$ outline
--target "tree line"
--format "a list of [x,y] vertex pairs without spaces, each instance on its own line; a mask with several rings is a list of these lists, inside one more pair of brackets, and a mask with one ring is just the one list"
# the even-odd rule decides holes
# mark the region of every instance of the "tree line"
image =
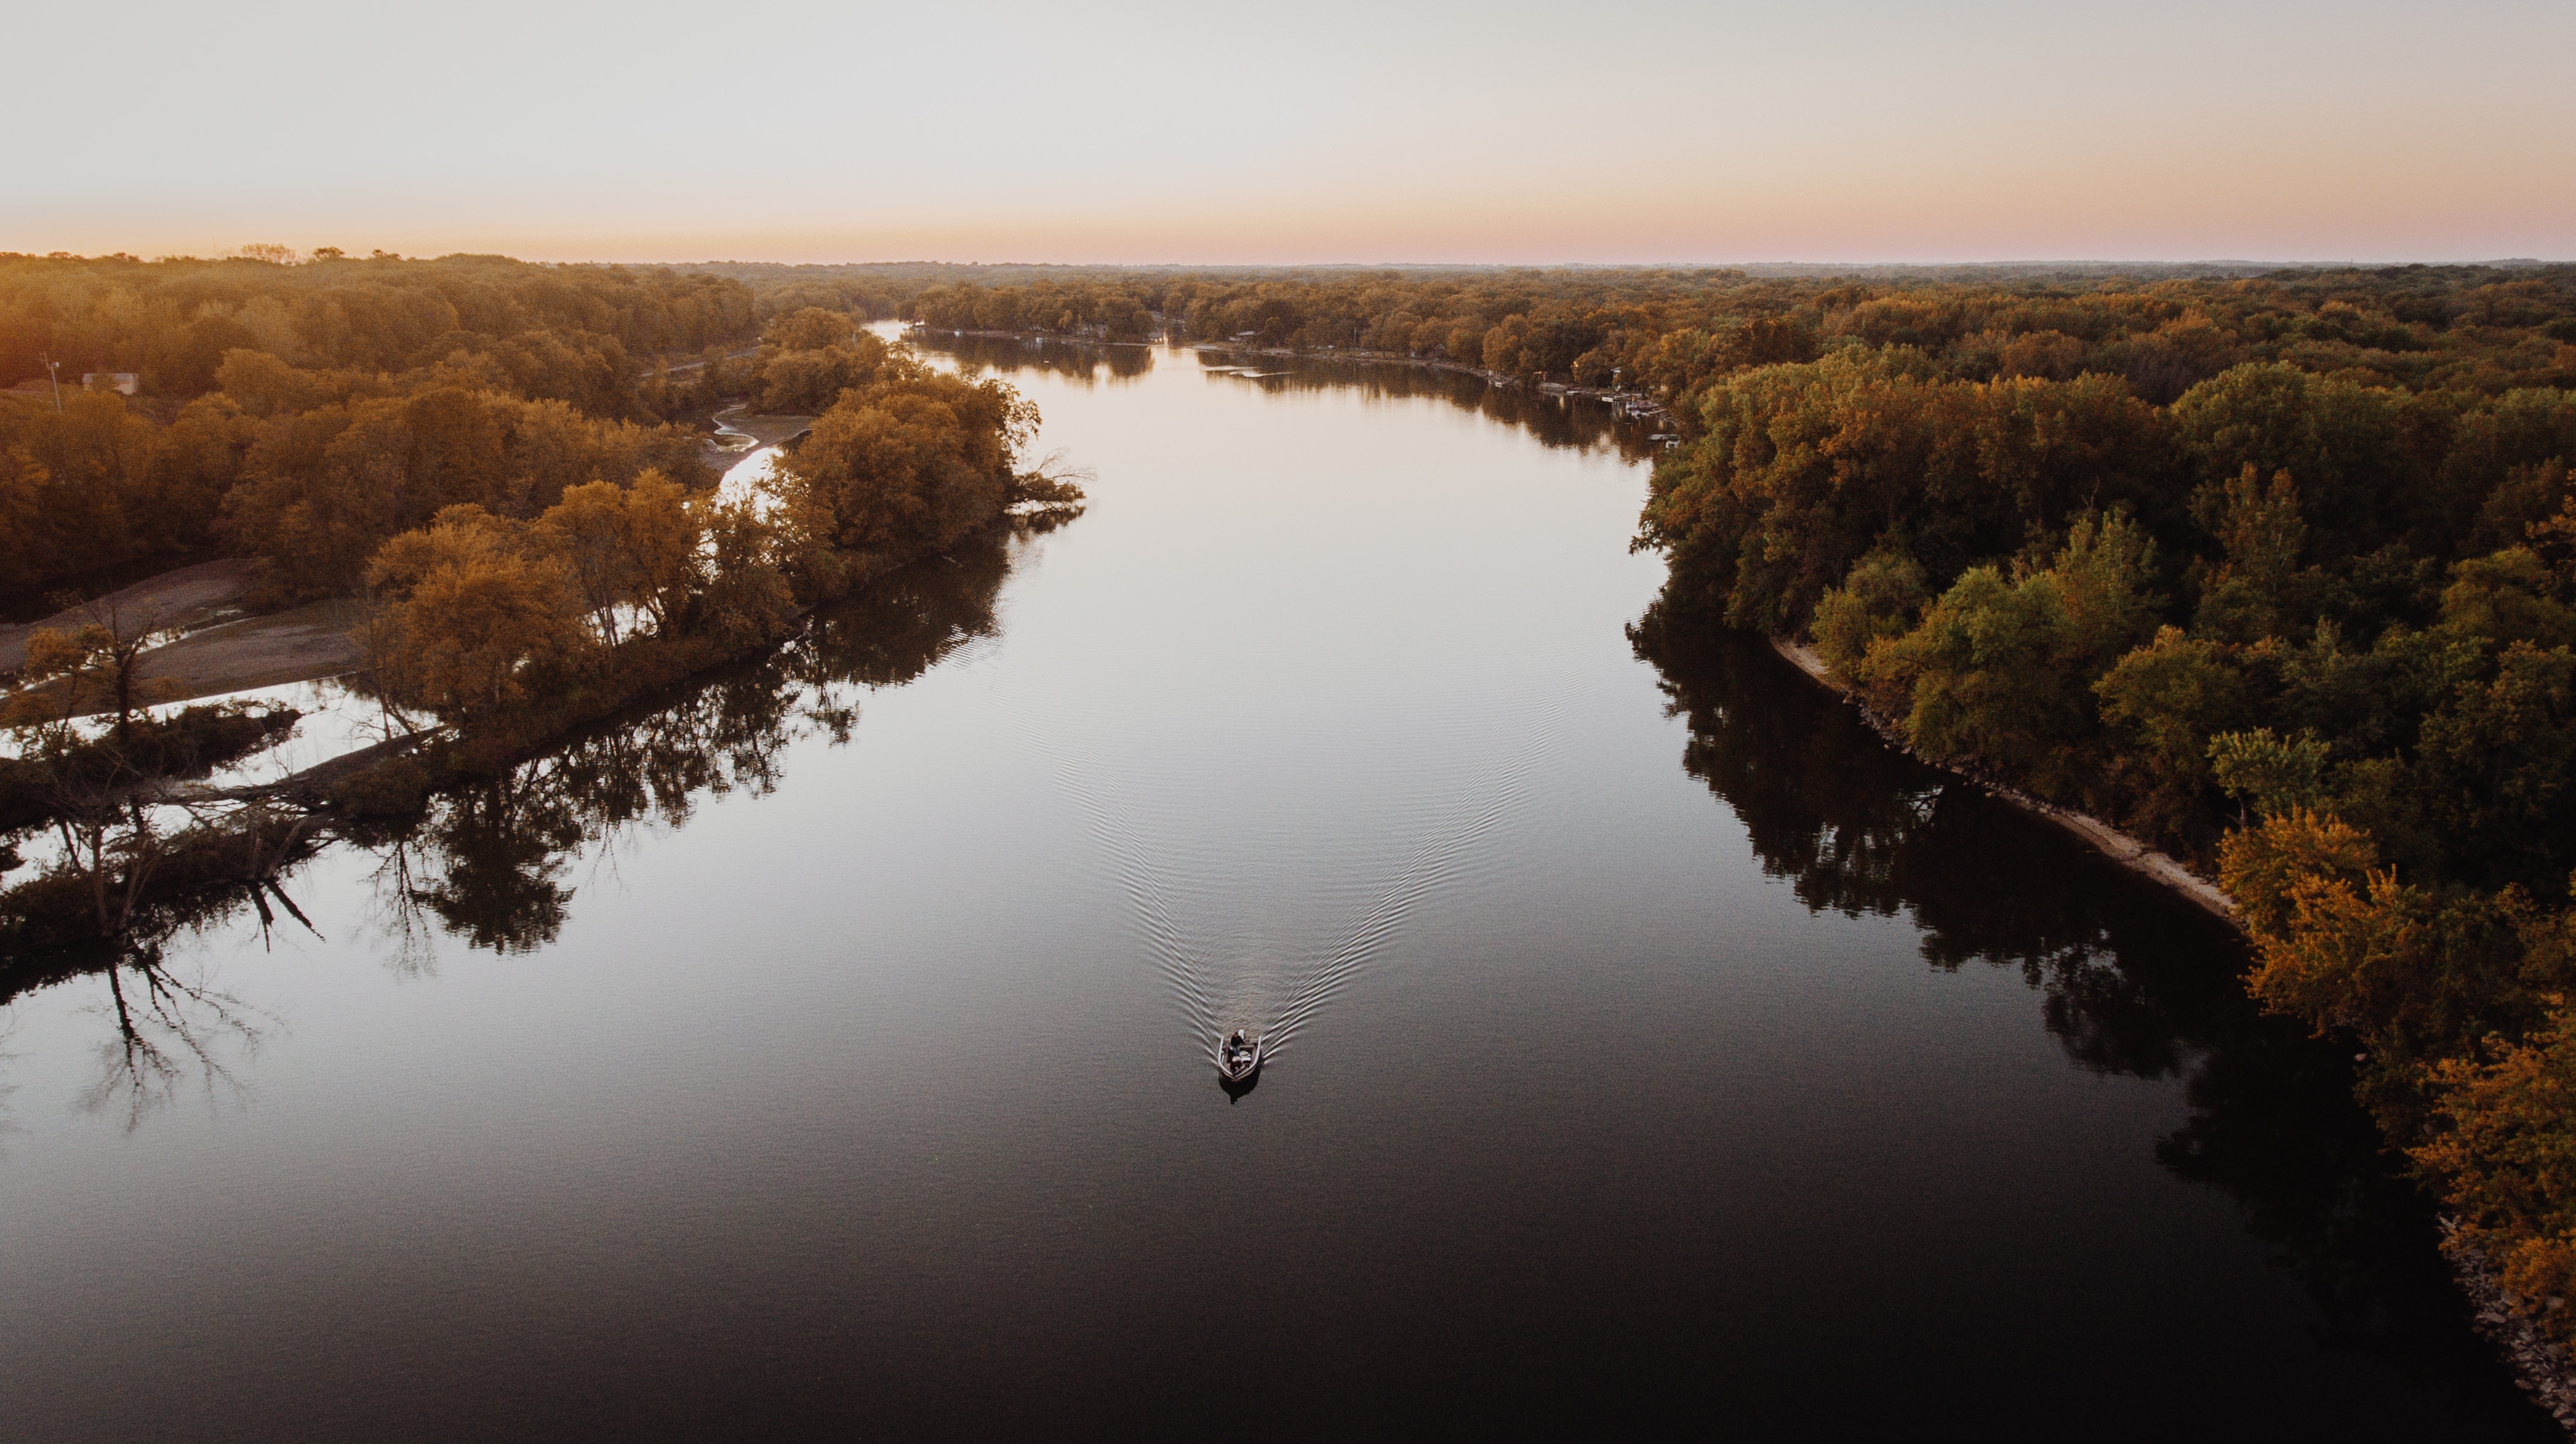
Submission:
[[[274,594],[283,598],[348,590],[375,544],[463,500],[534,515],[566,486],[601,479],[625,482],[651,467],[691,485],[708,480],[694,424],[738,377],[720,364],[667,369],[670,355],[731,353],[754,344],[756,303],[744,287],[715,278],[611,267],[547,267],[491,258],[204,262],[0,256],[0,384],[16,384],[0,401],[0,592],[35,593],[105,568],[156,558],[254,554],[270,561]],[[80,387],[82,374],[123,371],[139,377],[138,395]]]
[[[2361,1043],[2363,1100],[2546,1329],[2566,1338],[2576,1322],[2551,1302],[2576,1288],[2576,1123],[2562,1101],[2576,1074],[2576,535],[2576,267],[2517,271],[2397,269],[2039,299],[1993,354],[2026,358],[1981,375],[1979,306],[1952,294],[1874,296],[1816,328],[1815,354],[1733,369],[1685,392],[1688,441],[1657,465],[1639,537],[1671,562],[1661,609],[1679,625],[1743,627],[1804,640],[1890,731],[1922,755],[2112,820],[2213,870],[2236,903],[2256,953],[2247,985],[2266,1006]],[[2189,364],[2137,363],[2147,341]]]
[[1034,407],[1000,380],[970,381],[885,346],[837,314],[806,309],[772,330],[783,342],[766,364],[763,388],[795,390],[827,375],[835,393],[764,492],[732,495],[692,488],[649,466],[625,483],[607,478],[561,489],[540,512],[532,502],[497,508],[470,497],[449,502],[419,525],[392,535],[365,557],[362,582],[376,603],[368,647],[375,682],[391,699],[455,722],[473,743],[509,751],[633,695],[784,635],[795,615],[1016,516],[1065,514],[1080,504],[1079,488],[1020,466],[1038,421]]
[[1920,755],[2110,819],[2217,874],[2256,948],[2248,986],[2265,1006],[2361,1042],[2363,1099],[2546,1329],[2575,1339],[2576,1231],[2576,898],[2576,496],[2576,266],[2402,266],[2242,274],[1846,276],[1699,270],[1243,275],[1167,273],[922,290],[906,313],[933,327],[1120,334],[1107,319],[1132,304],[1174,339],[1393,356],[1479,370],[1496,380],[1627,387],[1663,400],[1682,436],[1656,468],[1638,539],[1670,561],[1657,626],[1746,628],[1806,641],[1886,728]]
[[[163,725],[137,719],[132,667],[156,633],[104,624],[32,636],[8,721],[24,725],[25,757],[0,780],[1,829],[49,825],[66,839],[60,865],[0,896],[0,933],[30,944],[119,938],[156,892],[215,884],[241,856],[272,869],[312,838],[316,817],[398,816],[654,689],[780,640],[813,608],[1001,525],[1047,526],[1079,509],[1080,488],[1023,465],[1038,416],[1008,385],[941,372],[866,332],[852,311],[812,307],[766,312],[737,282],[643,274],[605,280],[583,267],[568,294],[559,269],[456,262],[232,261],[217,269],[254,303],[329,300],[333,271],[388,266],[426,306],[455,275],[526,293],[494,307],[519,319],[566,314],[565,324],[402,353],[402,371],[340,364],[354,353],[228,345],[196,394],[45,389],[0,400],[0,588],[41,589],[118,562],[232,554],[262,561],[254,604],[357,595],[365,600],[366,683],[391,704],[450,724],[438,739],[319,796],[205,804],[180,836],[156,834],[143,805],[172,775],[234,758],[277,728],[218,709]],[[619,293],[718,296],[725,326],[702,361],[641,372],[614,334],[579,329],[596,314],[559,308]],[[758,493],[720,493],[704,418],[726,398],[813,419],[810,434]],[[52,277],[59,311],[104,277],[186,283],[206,265],[117,260],[17,267]],[[87,739],[68,724],[112,697],[115,730]],[[218,312],[162,309],[185,332]]]
[[[0,256],[0,504],[0,593],[30,598],[113,568],[239,554],[266,560],[269,598],[284,601],[355,591],[375,548],[455,504],[532,522],[571,488],[599,480],[625,486],[650,470],[692,492],[714,480],[702,442],[711,413],[730,400],[776,414],[819,415],[882,361],[883,344],[854,323],[893,311],[895,302],[873,285],[758,267],[759,288],[709,272],[599,266],[537,266],[494,257],[353,260],[329,254],[305,263]],[[133,372],[139,394],[81,387],[82,375]]]
[[2104,276],[1892,281],[1710,269],[1351,271],[1251,275],[1195,271],[1078,273],[1004,286],[942,279],[897,299],[901,315],[940,329],[1086,333],[1127,340],[1149,334],[1304,351],[1366,351],[1468,367],[1511,379],[1622,386],[1680,399],[1748,366],[1811,361],[1837,349],[1905,347],[1945,380],[2119,376],[2136,397],[2158,406],[2238,363],[2276,360],[2316,374],[2351,373],[2371,384],[2494,391],[2520,384],[2569,385],[2558,351],[2576,336],[2564,309],[2564,269],[2409,266],[2368,271],[2305,269],[2254,276]]
[[494,256],[452,256],[432,261],[328,256],[296,266],[238,256],[223,260],[41,257],[0,254],[0,387],[44,377],[49,357],[67,372],[134,371],[147,394],[183,400],[217,389],[216,370],[232,349],[263,351],[292,366],[330,371],[402,374],[463,354],[491,354],[515,338],[542,338],[579,356],[612,359],[618,376],[632,377],[653,356],[686,353],[749,334],[757,320],[751,291],[738,283],[659,268],[536,265]]

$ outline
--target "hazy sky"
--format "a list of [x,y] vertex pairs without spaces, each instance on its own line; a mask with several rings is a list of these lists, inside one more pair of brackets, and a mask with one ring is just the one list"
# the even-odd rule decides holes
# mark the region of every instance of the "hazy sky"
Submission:
[[425,254],[474,249],[547,259],[1554,262],[2068,258],[2439,259],[2576,256],[2576,0],[2085,3],[1271,3],[949,5],[445,3],[143,3],[27,7],[11,15],[0,250],[216,254],[253,241]]

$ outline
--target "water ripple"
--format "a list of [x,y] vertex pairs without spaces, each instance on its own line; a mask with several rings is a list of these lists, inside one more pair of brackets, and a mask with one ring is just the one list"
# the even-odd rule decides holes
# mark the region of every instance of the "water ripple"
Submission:
[[1206,729],[1158,741],[1126,733],[1089,741],[1062,726],[1032,726],[1032,741],[1052,758],[1061,786],[1082,808],[1109,882],[1123,895],[1137,935],[1196,1046],[1213,1067],[1223,1037],[1240,1026],[1275,1058],[1350,991],[1433,894],[1494,864],[1487,842],[1527,805],[1533,777],[1558,737],[1563,708],[1551,698],[1512,705],[1454,706],[1360,728],[1330,726]]

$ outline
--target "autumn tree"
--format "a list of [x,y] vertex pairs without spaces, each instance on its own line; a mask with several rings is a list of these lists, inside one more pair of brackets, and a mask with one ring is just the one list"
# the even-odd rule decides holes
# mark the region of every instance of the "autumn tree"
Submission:
[[809,436],[779,470],[780,488],[798,531],[822,550],[879,559],[898,559],[945,550],[970,532],[998,520],[1012,495],[1013,469],[1019,451],[1035,433],[1036,409],[999,381],[970,382],[927,370],[848,394],[820,418]]
[[40,626],[27,635],[21,676],[26,688],[10,699],[9,719],[20,725],[42,725],[55,735],[55,746],[67,735],[72,718],[91,712],[113,712],[115,733],[121,738],[131,730],[136,711],[179,690],[171,682],[143,680],[140,671],[143,655],[172,636],[155,612],[129,613],[111,597],[80,608],[80,620],[70,631]]
[[[876,336],[844,327],[798,326],[791,324],[781,328],[781,348],[762,362],[757,399],[759,409],[770,414],[813,415],[828,409],[843,392],[875,381],[885,368],[887,348]],[[843,333],[818,346],[797,346],[788,342],[814,339],[834,328]],[[825,313],[811,312],[833,322],[847,319]]]
[[531,538],[528,530],[469,504],[443,509],[427,527],[394,536],[371,560],[366,576],[380,608],[366,635],[370,667],[380,687],[398,701],[459,719],[489,712],[522,699],[527,667],[569,654],[586,643],[581,598],[566,565]]
[[601,481],[567,489],[558,503],[543,514],[538,525],[537,544],[563,562],[599,636],[613,647],[621,638],[621,613],[630,607],[648,616],[658,635],[674,634],[699,564],[700,524],[681,488],[656,470],[647,470],[627,488]]
[[[2562,1340],[2576,1334],[2576,1320],[2563,1301],[2576,1293],[2576,1012],[2564,995],[2551,995],[2546,1020],[2520,1041],[2494,1037],[2475,1055],[2441,1059],[2427,1077],[2431,1100],[2429,1137],[2409,1150],[2414,1161],[2438,1182],[2459,1229],[2456,1242],[2482,1251],[2503,1285],[2545,1332]],[[2564,914],[2549,923],[2544,947],[2566,950],[2571,918]]]

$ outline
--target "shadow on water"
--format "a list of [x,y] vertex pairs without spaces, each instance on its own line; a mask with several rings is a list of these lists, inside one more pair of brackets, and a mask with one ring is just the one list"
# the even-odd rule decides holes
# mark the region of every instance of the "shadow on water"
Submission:
[[[1541,393],[1519,386],[1499,386],[1473,374],[1393,361],[1255,357],[1263,375],[1235,383],[1281,392],[1350,391],[1372,399],[1430,398],[1519,429],[1545,447],[1583,451],[1607,449],[1632,462],[1650,459],[1657,451],[1649,425],[1618,419],[1606,404],[1591,399]],[[1219,353],[1209,353],[1209,360],[1222,363]]]
[[1108,344],[1050,339],[1040,344],[1014,338],[915,333],[910,338],[917,347],[1007,375],[1030,372],[1066,378],[1086,386],[1134,381],[1160,364],[1187,364],[1179,358],[1196,355],[1212,384],[1258,387],[1267,392],[1343,392],[1369,399],[1433,399],[1521,430],[1545,447],[1586,451],[1609,449],[1631,462],[1656,455],[1651,426],[1617,418],[1606,404],[1586,398],[1542,394],[1521,386],[1497,386],[1474,374],[1394,361],[1270,356],[1213,351],[1198,353],[1177,345]]
[[569,916],[575,890],[564,881],[576,855],[642,829],[684,827],[704,798],[776,792],[788,748],[818,734],[842,745],[853,736],[864,691],[907,684],[958,651],[999,632],[994,603],[1013,561],[1012,540],[997,533],[892,575],[859,596],[817,612],[806,635],[761,657],[721,670],[681,694],[586,731],[499,777],[442,798],[419,826],[382,843],[376,890],[380,919],[399,956],[419,967],[441,934],[502,954],[533,951],[553,941]]
[[[360,834],[347,841],[376,855],[372,913],[400,973],[429,973],[442,938],[503,955],[535,952],[559,936],[575,905],[574,861],[587,850],[645,830],[682,828],[705,798],[776,790],[786,750],[808,736],[850,741],[865,691],[907,683],[963,649],[997,634],[996,597],[1013,564],[1017,534],[995,533],[890,576],[861,595],[817,612],[805,634],[768,654],[728,666],[610,721],[585,729],[501,775],[443,794],[412,825]],[[267,887],[181,897],[146,911],[118,941],[14,968],[0,1006],[36,989],[94,976],[104,981],[104,999],[92,1009],[109,1022],[89,1109],[122,1113],[130,1128],[186,1087],[214,1097],[244,1093],[227,1058],[252,1054],[275,1022],[263,1009],[190,973],[170,957],[182,940],[256,910],[264,931],[285,925],[269,898],[301,925],[292,867]]]
[[1659,669],[1671,712],[1689,725],[1682,766],[1736,813],[1765,874],[1787,881],[1810,910],[1905,917],[1920,929],[1923,963],[1944,972],[1977,966],[2015,970],[2037,994],[2041,1022],[2073,1066],[2098,1074],[2183,1080],[2189,1119],[2154,1145],[2157,1161],[2175,1176],[2225,1193],[2277,1266],[2294,1274],[2315,1306],[2318,1337],[2516,1425],[2540,1418],[2518,1401],[2437,1254],[2434,1216],[2352,1099],[2350,1067],[2338,1048],[2257,1011],[2240,983],[2247,956],[2233,931],[2072,842],[2057,830],[1887,746],[1852,712],[1750,636],[1677,621],[1658,604],[1631,632],[1638,655]]
[[907,337],[916,347],[954,357],[966,365],[987,367],[1004,374],[1031,372],[1067,379],[1084,386],[1131,381],[1150,373],[1155,363],[1155,348],[1141,343],[1104,343],[1085,340],[1048,338],[1042,341],[1022,338],[914,332]]

